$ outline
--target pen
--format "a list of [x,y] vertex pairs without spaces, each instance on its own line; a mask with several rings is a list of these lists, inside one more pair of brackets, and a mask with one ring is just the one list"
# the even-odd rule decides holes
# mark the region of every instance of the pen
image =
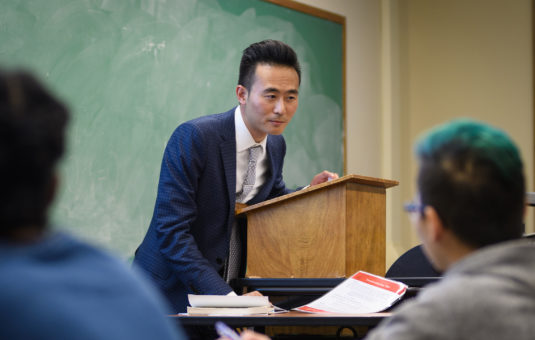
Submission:
[[241,340],[241,338],[238,333],[237,333],[229,327],[224,323],[218,320],[215,324],[215,328],[218,334],[222,337],[226,337],[232,340]]

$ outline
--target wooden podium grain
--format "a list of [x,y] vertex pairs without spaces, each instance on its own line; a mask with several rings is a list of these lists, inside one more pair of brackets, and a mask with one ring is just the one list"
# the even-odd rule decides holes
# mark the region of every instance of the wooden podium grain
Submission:
[[327,278],[347,277],[360,270],[383,276],[385,272],[386,194],[386,189],[398,185],[397,181],[354,175],[349,175],[251,206],[237,207],[236,214],[247,217],[247,260],[246,277],[279,278]]

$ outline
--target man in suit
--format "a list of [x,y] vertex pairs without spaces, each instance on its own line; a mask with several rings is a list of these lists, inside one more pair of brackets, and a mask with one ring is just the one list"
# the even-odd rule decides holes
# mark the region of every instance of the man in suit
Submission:
[[[292,118],[298,106],[301,71],[296,54],[291,47],[279,41],[267,40],[250,45],[243,51],[236,93],[239,105],[227,112],[198,118],[181,124],[173,133],[164,152],[156,202],[152,220],[147,233],[136,253],[134,263],[145,270],[173,305],[175,312],[185,312],[188,303],[186,294],[234,294],[228,283],[230,278],[237,277],[243,268],[243,225],[236,223],[234,215],[236,202],[253,204],[292,192],[285,185],[282,175],[283,164],[286,148],[282,133]],[[334,173],[324,171],[313,178],[310,186],[339,177]],[[238,254],[230,258],[230,252]]]
[[[402,303],[390,318],[386,319],[367,336],[368,340],[469,339],[533,339],[535,332],[533,318],[535,314],[535,244],[521,237],[524,230],[523,221],[525,206],[525,184],[522,161],[518,150],[509,137],[502,131],[485,124],[468,120],[458,120],[434,129],[421,139],[415,148],[420,163],[417,184],[419,194],[413,202],[406,205],[406,210],[410,213],[411,221],[422,243],[424,252],[436,268],[445,274],[439,282],[428,286],[415,298]],[[246,340],[267,340],[264,335],[247,332],[241,337]]]

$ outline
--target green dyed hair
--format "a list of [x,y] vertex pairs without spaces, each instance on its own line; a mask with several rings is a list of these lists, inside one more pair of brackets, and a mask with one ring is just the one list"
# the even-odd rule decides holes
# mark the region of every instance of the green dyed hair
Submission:
[[468,119],[459,119],[432,129],[417,142],[415,150],[420,163],[418,179],[418,187],[423,204],[433,206],[437,211],[445,226],[450,229],[462,240],[468,244],[478,247],[520,237],[523,232],[523,216],[525,192],[525,184],[522,161],[518,149],[505,132],[487,124]]

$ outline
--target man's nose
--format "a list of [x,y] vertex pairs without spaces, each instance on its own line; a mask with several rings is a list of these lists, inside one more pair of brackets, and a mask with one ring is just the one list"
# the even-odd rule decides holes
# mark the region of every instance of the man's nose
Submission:
[[281,115],[285,113],[285,106],[284,99],[282,98],[280,98],[276,103],[274,110],[275,113],[279,115]]

